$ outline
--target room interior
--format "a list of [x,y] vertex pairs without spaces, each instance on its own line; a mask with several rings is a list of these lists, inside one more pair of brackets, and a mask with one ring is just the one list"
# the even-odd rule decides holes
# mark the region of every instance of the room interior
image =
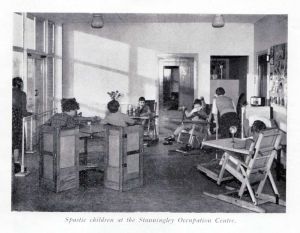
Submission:
[[[240,95],[244,93],[249,104],[256,97],[264,97],[272,118],[284,135],[282,144],[286,147],[287,117],[286,63],[277,61],[287,57],[287,15],[224,15],[225,25],[220,22],[213,26],[214,14],[132,14],[106,13],[102,14],[82,13],[29,13],[14,13],[13,58],[13,77],[22,77],[27,98],[27,110],[39,115],[36,119],[31,118],[26,124],[26,150],[25,157],[26,169],[31,173],[27,176],[13,178],[12,211],[25,211],[112,212],[160,212],[235,213],[251,211],[203,195],[203,191],[220,193],[220,188],[213,179],[208,178],[197,170],[197,164],[208,162],[222,152],[207,147],[198,149],[187,155],[175,151],[178,145],[165,146],[160,142],[173,131],[180,122],[182,113],[177,109],[181,106],[186,106],[190,109],[195,98],[203,97],[208,105],[212,104],[216,87],[223,86],[228,96],[237,104]],[[79,173],[79,187],[59,192],[54,192],[40,186],[40,140],[38,127],[44,123],[56,112],[61,112],[60,102],[62,98],[76,98],[80,105],[80,112],[83,117],[103,119],[107,113],[107,107],[110,97],[107,93],[116,90],[120,92],[120,112],[127,113],[128,105],[137,106],[140,95],[156,102],[156,124],[159,142],[143,149],[143,185],[127,191],[122,192],[104,187],[106,176],[102,169]],[[275,161],[272,168],[281,200],[286,200],[286,180],[277,176]],[[279,213],[286,212],[285,207],[269,203],[264,205],[265,212]],[[167,104],[171,99],[171,92],[177,97],[176,107],[171,110]],[[270,182],[265,185],[266,192],[272,192]],[[89,149],[97,151],[98,146],[91,143]],[[233,182],[232,186],[237,186],[239,182]],[[180,119],[176,123],[173,119]]]

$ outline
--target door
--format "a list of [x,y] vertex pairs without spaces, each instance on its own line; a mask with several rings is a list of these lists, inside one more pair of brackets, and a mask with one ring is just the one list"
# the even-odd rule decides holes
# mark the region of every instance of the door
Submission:
[[27,110],[37,115],[36,119],[29,119],[26,123],[27,129],[26,133],[26,137],[27,151],[29,148],[30,152],[37,143],[38,127],[47,121],[53,113],[53,105],[54,93],[53,88],[54,84],[53,79],[53,59],[51,58],[45,59],[47,57],[36,54],[28,53],[27,64],[27,76],[26,83],[27,103]]
[[[36,114],[40,114],[44,112],[46,108],[45,104],[44,103],[46,98],[45,97],[45,87],[44,66],[45,60],[37,56],[30,55],[28,58],[27,66],[28,65],[27,71],[28,69],[27,78],[27,94],[28,98],[27,102],[28,109]],[[43,117],[39,117],[36,123],[39,125],[43,123],[44,122],[44,118]]]
[[194,85],[193,66],[193,61],[189,59],[185,59],[187,60],[182,60],[180,65],[179,68],[179,74],[180,79],[179,86],[179,106],[185,106],[189,109],[191,109],[193,105],[194,97]]

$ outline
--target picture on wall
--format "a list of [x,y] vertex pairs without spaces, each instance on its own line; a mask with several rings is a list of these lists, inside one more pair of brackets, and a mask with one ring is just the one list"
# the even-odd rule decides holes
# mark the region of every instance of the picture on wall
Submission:
[[283,44],[275,45],[271,47],[270,52],[270,102],[273,104],[281,105],[282,106],[287,106],[287,44],[285,43]]

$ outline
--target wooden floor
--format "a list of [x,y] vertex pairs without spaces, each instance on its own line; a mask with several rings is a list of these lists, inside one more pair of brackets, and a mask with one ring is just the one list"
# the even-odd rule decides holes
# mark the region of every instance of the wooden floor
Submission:
[[[201,162],[206,162],[214,158],[215,152],[211,150],[194,151],[188,156],[175,152],[168,151],[176,148],[180,145],[163,146],[161,140],[157,145],[145,148],[144,171],[144,186],[127,192],[120,192],[104,188],[103,185],[103,173],[95,171],[91,171],[81,175],[80,189],[76,190],[72,190],[59,193],[53,193],[39,187],[38,182],[38,154],[26,155],[28,168],[31,173],[28,177],[19,177],[15,178],[15,190],[12,195],[12,210],[17,211],[48,211],[115,212],[185,212],[208,213],[225,212],[236,213],[249,211],[238,207],[203,195],[203,191],[215,193],[220,193],[224,191],[225,186],[219,186],[196,169],[197,164]],[[287,211],[284,207],[273,204],[266,204],[262,206],[269,212],[275,213]],[[281,181],[277,183],[281,197],[285,201],[285,182]],[[265,192],[272,193],[268,183]],[[234,182],[230,182],[229,185],[238,185]]]

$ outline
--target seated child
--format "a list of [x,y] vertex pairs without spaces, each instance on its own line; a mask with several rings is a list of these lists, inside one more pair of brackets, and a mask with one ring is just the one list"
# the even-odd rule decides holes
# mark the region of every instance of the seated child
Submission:
[[[193,121],[201,120],[206,121],[208,117],[207,113],[204,111],[203,106],[203,100],[197,99],[194,102],[193,108],[190,112],[186,110],[184,112],[185,117],[192,120]],[[164,145],[170,145],[172,141],[175,141],[175,137],[179,135],[179,133],[183,130],[189,130],[191,134],[192,132],[190,131],[195,129],[195,127],[203,127],[202,125],[198,125],[191,123],[185,123],[187,124],[183,124],[177,127],[173,134],[165,139],[166,143],[165,141]],[[199,130],[202,132],[204,131],[201,129]],[[207,132],[207,130],[204,130],[205,131]]]
[[74,117],[77,115],[77,110],[79,110],[79,104],[76,100],[75,98],[68,98],[70,99],[62,98],[61,103],[62,113],[57,113],[52,116],[44,125],[53,126],[51,127],[60,128],[65,128],[67,129],[76,127],[78,124]]
[[137,111],[138,115],[141,116],[149,116],[151,115],[151,111],[149,106],[147,104],[146,106],[145,99],[144,97],[140,97],[139,100]]
[[257,120],[255,121],[254,121],[251,127],[251,132],[252,136],[246,139],[245,145],[245,149],[250,150],[251,148],[252,150],[255,143],[258,138],[259,134],[261,131],[266,129],[267,128],[264,122],[260,121],[261,120]]
[[[151,110],[150,107],[145,103],[145,99],[144,97],[140,97],[139,100],[138,107],[136,111],[137,115],[137,116],[144,117],[150,117],[152,113],[151,114]],[[137,122],[145,126],[146,124],[147,126],[148,120],[141,120]]]
[[109,111],[108,115],[103,119],[102,123],[105,124],[109,124],[111,125],[125,127],[129,125],[134,125],[135,123],[136,122],[127,115],[120,112],[119,109],[120,106],[118,101],[114,100],[111,100],[107,105],[107,107]]

